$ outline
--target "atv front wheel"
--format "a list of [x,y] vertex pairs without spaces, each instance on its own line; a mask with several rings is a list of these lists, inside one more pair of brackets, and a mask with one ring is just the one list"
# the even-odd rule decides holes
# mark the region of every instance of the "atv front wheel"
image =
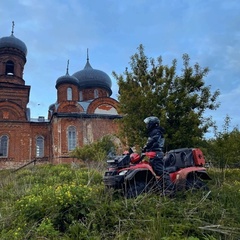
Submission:
[[130,183],[126,183],[125,185],[124,194],[126,198],[132,198],[136,197],[141,194],[144,193],[148,192],[148,188],[146,183],[142,181],[134,181]]

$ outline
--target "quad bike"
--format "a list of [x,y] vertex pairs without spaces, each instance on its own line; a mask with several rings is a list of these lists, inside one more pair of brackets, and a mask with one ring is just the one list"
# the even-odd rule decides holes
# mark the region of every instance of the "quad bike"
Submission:
[[[159,181],[161,180],[161,176],[156,176],[148,160],[155,157],[156,152],[146,152],[141,155],[134,153],[131,149],[120,156],[117,156],[113,159],[107,160],[108,168],[103,177],[104,184],[107,188],[111,188],[115,190],[119,190],[128,198],[135,197],[143,193],[146,193],[152,191],[159,191]],[[175,187],[176,191],[187,190],[207,189],[208,188],[204,180],[211,180],[204,166],[205,164],[205,160],[202,151],[198,148],[183,148],[172,150],[166,153],[163,159],[166,171],[168,171],[171,180]]]

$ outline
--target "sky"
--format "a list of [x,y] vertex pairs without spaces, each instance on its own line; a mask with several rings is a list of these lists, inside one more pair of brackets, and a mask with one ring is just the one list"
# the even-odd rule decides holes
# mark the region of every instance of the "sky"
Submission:
[[69,59],[69,74],[71,75],[83,69],[86,63],[88,48],[90,63],[92,67],[103,71],[108,74],[112,81],[112,97],[117,99],[118,91],[118,85],[111,72],[122,74],[127,66],[129,67],[130,57],[136,53],[140,43],[144,46],[146,57],[155,58],[162,56],[163,64],[170,65],[173,59],[177,59],[179,68],[181,68],[183,54],[187,53],[190,58],[190,64],[194,65],[197,61],[201,67],[207,67],[211,70],[204,80],[206,86],[210,85],[212,92],[219,90],[220,94],[218,100],[220,107],[214,111],[206,111],[206,117],[212,116],[221,131],[226,115],[231,118],[230,127],[238,127],[240,119],[240,0],[117,0],[2,0],[0,4],[0,37],[10,36],[12,29],[12,21],[14,21],[14,36],[20,39],[26,44],[28,51],[24,74],[25,84],[31,86],[30,98],[28,106],[31,110],[31,117],[45,116],[47,118],[49,106],[56,102],[57,96],[55,85],[58,78],[66,74],[67,63]]

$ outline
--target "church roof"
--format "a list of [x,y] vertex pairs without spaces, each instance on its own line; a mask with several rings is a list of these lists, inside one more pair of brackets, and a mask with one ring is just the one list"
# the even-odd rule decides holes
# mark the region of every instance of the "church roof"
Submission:
[[77,78],[79,82],[79,86],[81,89],[92,88],[97,88],[95,87],[103,88],[107,90],[109,94],[109,97],[112,93],[112,92],[111,88],[112,84],[110,77],[104,72],[100,70],[94,69],[92,67],[89,62],[89,59],[87,59],[87,62],[83,70],[78,71],[71,76],[73,76]]
[[60,84],[68,83],[73,84],[77,86],[78,86],[78,79],[76,77],[72,76],[70,76],[68,71],[69,65],[69,59],[67,63],[67,68],[66,73],[65,75],[58,78],[56,82],[56,87],[55,85],[56,89],[57,89]]
[[23,52],[26,58],[27,52],[27,48],[24,42],[14,36],[14,20],[12,23],[12,28],[11,35],[9,36],[0,38],[0,48],[15,48]]
[[79,82],[78,84],[78,79],[76,77],[72,76],[69,75],[68,68],[69,64],[69,60],[68,60],[66,73],[65,75],[58,78],[56,82],[56,86],[55,86],[57,89],[60,84],[68,83],[73,84],[77,86],[78,86]]
[[8,37],[4,37],[0,38],[0,48],[4,48],[8,47],[11,48],[15,48],[23,52],[26,57],[27,53],[27,48],[24,42],[14,36],[13,33],[9,36]]

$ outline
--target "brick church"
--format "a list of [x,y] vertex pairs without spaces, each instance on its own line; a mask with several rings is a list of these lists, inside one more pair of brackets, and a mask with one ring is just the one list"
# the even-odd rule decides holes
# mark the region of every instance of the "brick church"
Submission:
[[55,85],[57,96],[56,102],[50,105],[48,111],[48,118],[40,117],[36,119],[31,118],[30,114],[30,110],[27,106],[29,102],[30,86],[25,84],[23,77],[24,67],[27,61],[27,48],[24,42],[14,36],[13,28],[10,36],[0,38],[0,169],[7,168],[14,168],[19,167],[35,159],[39,161],[52,163],[55,164],[69,162],[73,160],[68,154],[76,147],[91,143],[106,135],[114,135],[118,128],[115,120],[121,118],[117,111],[118,102],[111,97],[112,92],[111,87],[112,83],[110,78],[105,72],[92,68],[88,57],[84,68],[70,75],[67,66],[66,74],[58,78]]

